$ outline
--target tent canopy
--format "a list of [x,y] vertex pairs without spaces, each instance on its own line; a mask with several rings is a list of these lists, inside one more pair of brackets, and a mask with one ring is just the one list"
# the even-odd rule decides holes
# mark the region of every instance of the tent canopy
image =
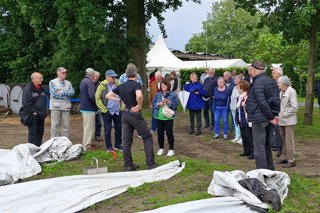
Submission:
[[177,71],[184,67],[184,65],[183,61],[176,57],[167,47],[163,40],[162,35],[159,35],[154,46],[152,48],[147,54],[147,60],[148,62],[146,66],[148,70],[153,70],[156,68],[160,68],[169,72],[175,70]]
[[222,68],[241,67],[248,67],[248,65],[241,59],[225,59],[223,60],[210,60],[204,61],[206,60],[190,61],[184,61],[185,68],[201,68],[205,67],[216,68]]

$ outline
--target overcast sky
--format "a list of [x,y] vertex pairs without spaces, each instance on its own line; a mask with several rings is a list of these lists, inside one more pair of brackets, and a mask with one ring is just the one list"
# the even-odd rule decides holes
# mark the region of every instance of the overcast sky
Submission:
[[[170,48],[180,50],[184,50],[185,45],[194,33],[198,33],[202,32],[202,22],[206,19],[211,7],[213,3],[220,0],[202,0],[200,4],[184,1],[183,6],[174,12],[172,10],[168,10],[163,14],[165,18],[164,24],[166,29],[167,37],[165,40],[166,45]],[[157,23],[154,17],[150,22],[151,26],[147,26],[149,33],[154,43],[160,33],[160,30]]]

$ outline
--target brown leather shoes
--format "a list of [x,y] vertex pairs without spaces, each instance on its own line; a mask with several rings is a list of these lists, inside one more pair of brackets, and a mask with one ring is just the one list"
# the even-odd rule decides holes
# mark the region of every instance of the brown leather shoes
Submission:
[[284,168],[288,168],[295,167],[296,166],[295,162],[290,162],[281,166]]

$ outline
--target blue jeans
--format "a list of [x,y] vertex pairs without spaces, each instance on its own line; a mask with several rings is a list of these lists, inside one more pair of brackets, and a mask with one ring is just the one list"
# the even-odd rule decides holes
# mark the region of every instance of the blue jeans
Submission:
[[224,135],[227,135],[228,133],[228,113],[227,106],[215,106],[214,109],[215,128],[215,134],[219,135],[220,133],[220,120],[222,117],[223,123],[223,127]]
[[157,129],[157,122],[155,118],[154,117],[154,111],[155,111],[152,107],[152,119],[151,123],[152,121],[151,125],[151,129],[152,131],[156,131]]
[[236,117],[235,119],[236,115],[236,110],[231,110],[233,122],[235,125],[235,138],[236,138],[240,139],[241,137],[240,127],[236,122]]
[[122,149],[122,125],[121,118],[122,112],[119,112],[119,115],[115,114],[111,115],[109,111],[106,113],[101,113],[103,118],[104,127],[105,133],[105,140],[106,148],[107,150],[111,150],[113,147],[111,142],[111,138],[112,122],[113,121],[115,133],[115,148]]

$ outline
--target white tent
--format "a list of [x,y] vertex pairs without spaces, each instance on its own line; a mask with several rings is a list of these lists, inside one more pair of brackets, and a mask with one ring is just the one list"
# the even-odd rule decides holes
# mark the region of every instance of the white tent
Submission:
[[158,35],[160,36],[157,38],[156,42],[152,48],[147,54],[147,62],[148,62],[146,66],[149,71],[153,71],[156,68],[160,68],[161,71],[163,75],[173,70],[178,71],[182,68],[184,68],[184,64],[183,61],[176,57],[167,47],[163,40],[162,35]]
[[206,60],[190,61],[184,61],[184,67],[187,68],[203,68],[207,67],[216,68],[222,68],[241,67],[248,67],[248,65],[241,59],[226,59],[222,60],[210,60],[204,61]]

